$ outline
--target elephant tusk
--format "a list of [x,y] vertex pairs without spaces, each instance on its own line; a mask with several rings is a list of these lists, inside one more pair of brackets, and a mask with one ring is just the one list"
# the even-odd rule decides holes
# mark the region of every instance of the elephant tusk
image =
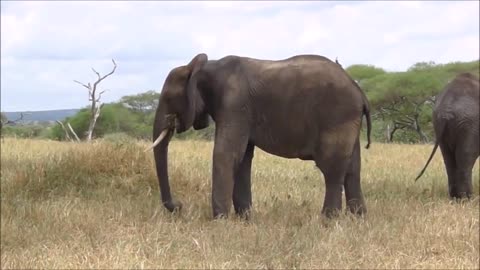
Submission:
[[164,129],[159,136],[153,143],[151,146],[147,147],[144,151],[145,152],[149,151],[149,150],[154,148],[156,146],[165,138],[169,131],[169,129]]

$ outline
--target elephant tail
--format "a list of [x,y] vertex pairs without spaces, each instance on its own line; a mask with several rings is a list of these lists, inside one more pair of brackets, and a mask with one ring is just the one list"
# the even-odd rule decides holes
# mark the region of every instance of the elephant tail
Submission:
[[363,110],[362,108],[363,115],[365,115],[367,123],[367,144],[365,148],[368,150],[371,144],[371,129],[372,131],[371,118],[370,113],[369,102],[364,92],[355,80],[351,79],[351,80],[357,87],[360,91],[362,96],[363,104]]
[[428,160],[427,161],[427,162],[424,167],[419,174],[415,179],[415,182],[422,176],[428,166],[434,155],[438,147],[438,142],[435,142],[435,145]]
[[367,123],[367,144],[365,148],[368,150],[371,144],[371,130],[372,128],[371,123],[371,119],[369,106],[369,102],[367,98],[365,93],[355,80],[346,72],[338,61],[338,59],[335,59],[336,64],[338,64],[343,70],[353,84],[357,87],[360,92],[362,96],[363,103],[363,107],[362,111],[363,113],[362,118],[364,114],[365,115]]
[[445,128],[445,124],[444,124],[440,126],[438,131],[439,137],[437,138],[436,139],[434,147],[428,160],[424,167],[419,174],[415,179],[415,182],[421,177],[427,168],[433,157],[436,152],[437,149],[439,144],[438,143],[439,138],[443,135],[443,132]]
[[366,148],[367,150],[370,146],[371,142],[371,121],[370,112],[368,104],[364,102],[363,109],[363,114],[365,115],[367,123],[367,143]]

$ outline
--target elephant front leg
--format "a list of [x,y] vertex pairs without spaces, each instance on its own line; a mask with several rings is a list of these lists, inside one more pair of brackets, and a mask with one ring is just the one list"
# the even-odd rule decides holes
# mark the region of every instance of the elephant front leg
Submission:
[[233,203],[236,214],[245,218],[249,220],[249,214],[252,203],[251,184],[251,168],[252,160],[254,153],[254,144],[248,144],[243,158],[235,175],[235,178],[233,194]]
[[227,217],[231,207],[234,188],[235,174],[244,155],[247,143],[247,138],[240,133],[233,130],[220,127],[217,127],[215,139],[215,143],[213,157],[212,182],[212,203],[213,217],[216,218]]

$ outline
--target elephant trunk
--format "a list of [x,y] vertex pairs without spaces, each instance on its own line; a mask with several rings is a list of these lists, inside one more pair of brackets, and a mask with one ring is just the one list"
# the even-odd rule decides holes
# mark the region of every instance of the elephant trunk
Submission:
[[153,147],[157,175],[160,189],[162,204],[171,212],[181,208],[181,203],[177,202],[172,198],[170,190],[168,171],[168,145],[174,132],[175,122],[175,115],[166,115],[159,110],[157,110],[153,132],[153,136],[154,144],[149,148]]

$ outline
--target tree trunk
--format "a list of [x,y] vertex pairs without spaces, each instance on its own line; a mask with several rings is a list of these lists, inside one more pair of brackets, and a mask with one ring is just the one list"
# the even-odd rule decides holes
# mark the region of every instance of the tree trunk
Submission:
[[[91,141],[93,135],[93,131],[95,127],[98,116],[99,118],[101,108],[103,104],[100,105],[93,108],[91,118],[89,125],[89,128],[87,132],[87,141]],[[92,102],[92,106],[95,106],[95,102]]]
[[398,129],[396,125],[394,125],[394,127],[389,134],[389,142],[392,143],[394,138],[394,134]]
[[418,121],[418,117],[415,118],[414,126],[415,130],[419,136],[421,141],[424,143],[428,143],[428,138],[424,132],[422,130],[420,126]]
[[390,142],[390,124],[387,124],[385,135],[387,143],[388,142]]

